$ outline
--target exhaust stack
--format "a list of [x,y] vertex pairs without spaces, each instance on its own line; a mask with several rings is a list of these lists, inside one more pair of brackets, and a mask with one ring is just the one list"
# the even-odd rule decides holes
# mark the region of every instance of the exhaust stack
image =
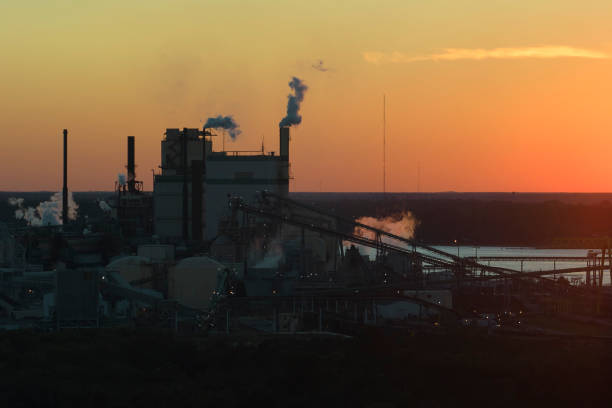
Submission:
[[279,177],[281,181],[281,185],[279,187],[279,193],[283,196],[287,197],[289,192],[289,151],[290,129],[288,126],[281,126],[280,129],[280,150],[279,154],[281,162],[280,172]]
[[133,193],[136,189],[135,184],[135,136],[128,136],[128,140],[127,153],[128,154],[127,161],[127,169],[128,187],[128,191]]
[[282,126],[281,128],[280,126],[280,156],[284,158],[288,161],[289,157],[289,146],[290,132],[290,128],[286,126]]
[[68,132],[66,128],[63,131],[63,141],[64,153],[63,160],[64,158],[63,165],[63,183],[62,206],[62,224],[67,226],[68,222],[68,205],[67,168],[68,163],[67,162],[67,136]]

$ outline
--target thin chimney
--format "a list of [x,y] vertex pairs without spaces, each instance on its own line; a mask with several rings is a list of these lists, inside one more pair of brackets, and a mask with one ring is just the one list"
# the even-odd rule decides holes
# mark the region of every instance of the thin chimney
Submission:
[[282,126],[281,128],[280,126],[280,155],[288,160],[289,156],[289,150],[290,132],[290,128],[286,126]]
[[127,151],[128,155],[127,160],[127,174],[128,190],[133,193],[136,190],[135,185],[135,136],[128,136],[128,142]]
[[67,136],[68,132],[66,128],[63,131],[64,154],[63,171],[63,184],[62,207],[62,222],[64,225],[68,224],[68,190],[67,183],[68,185],[67,174],[67,164],[68,166],[67,159]]

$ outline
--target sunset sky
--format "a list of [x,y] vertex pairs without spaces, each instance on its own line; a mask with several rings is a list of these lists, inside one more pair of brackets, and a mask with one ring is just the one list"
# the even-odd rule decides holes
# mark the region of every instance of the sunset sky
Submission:
[[118,173],[125,172],[126,135],[136,135],[137,174],[151,190],[151,170],[160,164],[160,142],[166,127],[200,127],[210,115],[233,115],[244,133],[227,149],[258,150],[263,136],[267,150],[278,150],[278,123],[284,115],[291,76],[300,77],[309,87],[302,106],[303,123],[292,131],[292,191],[382,191],[383,93],[387,102],[387,191],[416,191],[419,166],[421,191],[537,191],[612,192],[612,1],[557,0],[301,1],[189,1],[185,0],[29,1],[0,1],[0,190],[58,190],[61,186],[61,129],[70,129],[70,185],[73,190],[111,190]]

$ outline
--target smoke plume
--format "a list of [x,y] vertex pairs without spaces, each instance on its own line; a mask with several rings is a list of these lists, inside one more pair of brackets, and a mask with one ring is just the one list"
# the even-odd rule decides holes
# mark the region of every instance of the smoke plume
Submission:
[[312,65],[312,68],[316,70],[321,72],[325,72],[329,71],[329,67],[328,69],[324,64],[323,60],[318,60],[317,63]]
[[[411,212],[407,211],[383,218],[365,217],[357,218],[356,222],[370,226],[374,228],[379,229],[404,238],[409,239],[413,238],[418,221],[414,217]],[[374,238],[374,233],[361,227],[355,227],[354,234],[372,239]],[[392,241],[392,239],[383,237],[383,241]]]
[[[15,214],[15,218],[20,220],[23,219],[31,226],[35,227],[46,226],[55,226],[64,224],[61,217],[62,211],[62,193],[59,192],[52,195],[48,201],[41,202],[35,207],[23,207],[24,198],[9,198],[9,204],[16,207]],[[71,192],[68,193],[68,218],[74,221],[77,217],[78,211],[78,206],[74,200]]]
[[239,126],[231,115],[227,116],[218,115],[217,117],[208,118],[203,128],[216,129],[222,129],[227,130],[231,138],[235,140],[237,136],[241,134],[241,129],[240,131]]
[[300,124],[302,120],[301,114],[299,116],[300,105],[304,98],[304,95],[308,88],[299,78],[293,77],[289,84],[294,93],[288,95],[287,114],[279,123],[279,127],[291,126]]
[[109,204],[102,200],[100,200],[98,204],[99,204],[100,209],[105,212],[111,212],[112,209]]
[[25,199],[21,198],[10,197],[8,200],[9,205],[18,207],[22,207],[24,200]]

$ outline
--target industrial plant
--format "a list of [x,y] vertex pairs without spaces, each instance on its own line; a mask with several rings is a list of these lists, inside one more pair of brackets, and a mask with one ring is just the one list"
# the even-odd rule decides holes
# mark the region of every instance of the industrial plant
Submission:
[[[102,217],[76,217],[77,207],[68,188],[69,131],[63,130],[63,191],[35,208],[26,208],[20,197],[9,200],[20,223],[0,228],[0,325],[4,328],[30,328],[52,330],[67,328],[158,327],[176,331],[227,334],[250,332],[279,333],[353,333],[367,327],[400,327],[426,331],[460,327],[476,330],[524,331],[520,323],[531,313],[569,312],[578,316],[604,318],[612,316],[612,294],[603,283],[605,271],[611,270],[612,256],[608,242],[592,242],[600,250],[583,257],[527,257],[517,258],[462,256],[415,240],[411,234],[390,227],[386,220],[360,221],[292,199],[289,195],[291,172],[290,140],[292,127],[302,122],[298,111],[307,87],[297,78],[292,79],[286,117],[279,122],[278,151],[226,150],[219,136],[226,131],[234,138],[241,132],[231,116],[210,118],[202,128],[167,128],[160,139],[160,171],[154,175],[153,191],[145,191],[136,171],[136,137],[127,135],[127,175],[119,175],[112,194],[98,202]],[[523,272],[523,262],[550,262],[551,269]],[[498,266],[502,261],[521,262],[521,270]],[[570,261],[583,266],[557,269],[557,264]]]

